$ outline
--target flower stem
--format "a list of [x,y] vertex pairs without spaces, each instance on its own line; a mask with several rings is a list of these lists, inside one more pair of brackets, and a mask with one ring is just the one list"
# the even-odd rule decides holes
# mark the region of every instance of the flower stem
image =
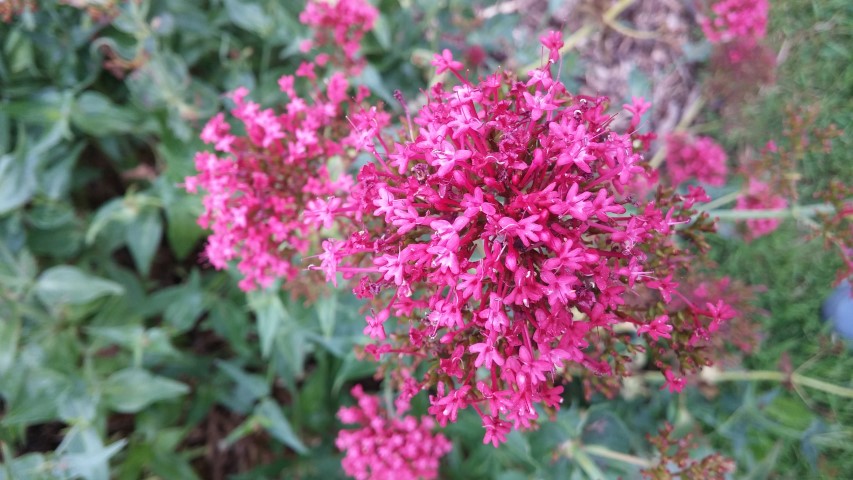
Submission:
[[820,213],[831,213],[835,211],[831,204],[815,204],[804,206],[794,206],[790,208],[778,209],[738,210],[733,209],[711,210],[705,210],[711,218],[730,219],[735,220],[750,219],[773,218],[792,218],[805,217],[809,218]]
[[581,468],[588,478],[593,479],[605,478],[604,474],[585,450],[585,447],[581,446],[577,440],[570,440],[563,443],[558,451]]
[[613,460],[643,468],[649,468],[654,466],[654,462],[647,459],[631,455],[615,451],[601,445],[584,445],[582,448],[587,454],[598,457]]
[[701,212],[711,211],[717,208],[727,204],[734,201],[741,195],[741,191],[734,191],[720,197],[716,198],[704,205],[697,206],[697,210]]
[[[730,381],[758,381],[789,382],[793,385],[807,387],[844,398],[853,398],[853,388],[838,385],[797,373],[787,374],[783,372],[768,370],[756,370],[754,371],[739,371],[717,372],[703,376],[703,380],[711,384]],[[664,376],[659,372],[649,372],[643,376],[648,381],[656,383],[664,382]]]

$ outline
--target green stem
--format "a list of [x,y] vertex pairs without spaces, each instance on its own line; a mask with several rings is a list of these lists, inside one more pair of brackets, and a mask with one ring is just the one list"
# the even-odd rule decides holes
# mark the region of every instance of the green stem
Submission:
[[[797,373],[787,374],[779,371],[763,370],[758,370],[754,371],[732,371],[715,373],[703,379],[709,383],[713,384],[730,381],[754,381],[789,382],[795,386],[803,386],[841,397],[853,399],[853,388],[850,388],[838,385]],[[651,372],[644,375],[645,379],[651,382],[660,383],[664,381],[663,375],[659,372]]]
[[576,440],[569,440],[562,445],[559,450],[567,458],[571,460],[581,468],[588,478],[597,480],[606,478],[604,474],[585,450]]
[[613,460],[632,465],[645,469],[654,466],[654,462],[647,459],[631,455],[615,451],[600,445],[584,445],[582,448],[587,454],[602,458]]
[[720,207],[734,201],[741,195],[741,191],[735,191],[722,196],[715,199],[711,201],[704,205],[697,207],[700,212],[711,211],[716,208]]
[[820,213],[833,213],[835,210],[834,206],[827,204],[815,204],[804,206],[794,206],[790,208],[778,209],[742,210],[729,209],[717,210],[705,210],[710,217],[714,218],[740,220],[747,219],[776,218],[797,218],[802,217],[809,218]]
[[262,46],[261,55],[261,62],[259,76],[259,81],[263,81],[266,74],[269,69],[271,61],[271,43],[269,40],[265,39]]

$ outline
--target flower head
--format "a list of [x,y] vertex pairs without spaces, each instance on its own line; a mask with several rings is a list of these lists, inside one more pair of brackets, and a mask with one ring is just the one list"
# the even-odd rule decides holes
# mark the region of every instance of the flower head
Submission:
[[[781,209],[786,208],[788,204],[787,200],[783,196],[773,193],[769,184],[754,178],[749,178],[746,191],[742,195],[738,197],[735,210],[760,210]],[[776,230],[782,222],[779,218],[754,218],[746,221],[747,230],[746,239],[751,240],[766,235]]]
[[410,480],[437,478],[439,459],[451,450],[452,445],[443,435],[431,433],[435,423],[428,417],[418,419],[411,416],[396,418],[391,417],[380,404],[378,397],[364,393],[361,386],[356,385],[351,392],[358,402],[356,406],[340,408],[338,416],[344,424],[355,424],[357,429],[344,429],[339,432],[336,441],[336,446],[345,453],[342,465],[346,474],[360,480],[389,480],[393,479]]
[[[632,134],[611,130],[607,99],[570,95],[548,65],[531,73],[532,81],[524,83],[507,74],[495,74],[474,83],[455,75],[462,84],[451,89],[439,83],[430,92],[428,101],[413,118],[413,138],[403,133],[390,142],[368,122],[358,128],[358,146],[376,159],[362,168],[356,184],[338,212],[353,219],[350,237],[336,251],[337,269],[353,272],[356,294],[370,300],[375,310],[395,314],[402,331],[384,331],[391,325],[371,313],[366,331],[383,343],[364,349],[377,357],[393,352],[397,368],[412,371],[427,358],[442,375],[427,373],[418,383],[433,390],[429,412],[443,425],[456,420],[460,411],[472,406],[483,419],[486,443],[501,443],[509,428],[530,428],[539,416],[536,406],[560,407],[562,387],[556,383],[575,374],[604,379],[624,370],[606,346],[622,337],[612,334],[613,325],[624,319],[642,325],[651,305],[670,309],[645,327],[651,344],[670,337],[675,328],[692,331],[694,317],[709,324],[708,312],[680,313],[668,305],[679,284],[672,279],[691,257],[674,243],[675,224],[686,223],[693,213],[686,208],[705,196],[662,197],[632,206],[625,193],[637,180],[650,181]],[[447,50],[433,61],[439,71],[462,69]],[[641,98],[627,107],[638,119],[649,107]],[[648,298],[649,304],[625,301],[629,290]],[[559,48],[553,34],[542,41],[547,47]]]
[[688,180],[695,179],[713,186],[721,186],[725,183],[728,171],[727,164],[727,156],[722,147],[711,138],[702,136],[694,138],[684,134],[671,134],[666,136],[666,169],[673,185],[678,185]]
[[713,43],[723,43],[738,39],[758,40],[764,38],[766,33],[769,10],[769,0],[718,0],[711,7],[709,15],[700,17],[699,22],[708,40]]

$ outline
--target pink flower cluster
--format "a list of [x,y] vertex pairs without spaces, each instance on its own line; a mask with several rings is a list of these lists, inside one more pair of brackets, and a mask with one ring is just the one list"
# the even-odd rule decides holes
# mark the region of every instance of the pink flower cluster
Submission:
[[737,39],[748,40],[752,43],[765,37],[766,33],[769,10],[769,0],[718,0],[711,7],[711,15],[700,17],[699,22],[704,33],[711,43],[726,43]]
[[[215,150],[197,153],[195,160],[198,175],[185,179],[185,188],[192,193],[204,190],[204,213],[199,219],[200,226],[212,229],[204,254],[215,268],[224,269],[233,260],[244,277],[239,286],[245,290],[268,287],[277,278],[292,280],[303,270],[299,257],[309,253],[321,227],[330,227],[340,203],[336,198],[351,187],[354,179],[345,173],[334,175],[329,168],[330,162],[337,162],[344,171],[350,165],[352,148],[357,142],[346,116],[370,94],[364,86],[353,94],[345,73],[352,73],[359,65],[355,58],[361,38],[372,26],[377,14],[376,9],[363,0],[340,0],[337,4],[309,0],[300,18],[307,24],[316,27],[316,38],[325,44],[328,31],[334,32],[331,55],[344,55],[340,72],[330,68],[325,79],[315,69],[328,65],[329,53],[316,54],[313,61],[302,62],[294,75],[280,77],[279,87],[289,98],[282,111],[265,108],[247,99],[248,90],[240,87],[229,95],[234,104],[230,115],[241,125],[235,132],[223,113],[214,116],[203,129],[201,139]],[[297,94],[297,80],[310,85],[308,95]]]
[[358,384],[351,392],[357,400],[357,405],[352,407],[342,407],[337,415],[344,424],[354,424],[360,427],[354,430],[340,430],[335,443],[339,449],[346,452],[342,464],[346,474],[360,480],[412,480],[437,478],[440,458],[451,450],[452,444],[441,434],[432,434],[434,423],[431,418],[426,417],[419,420],[411,416],[400,418],[390,418],[377,397],[365,394]]
[[348,82],[341,74],[330,77],[326,90],[315,92],[314,102],[310,103],[298,96],[293,88],[293,77],[283,77],[280,83],[290,99],[283,114],[262,107],[246,98],[248,91],[241,87],[230,95],[235,105],[230,114],[242,124],[245,136],[235,134],[222,113],[213,117],[203,129],[201,138],[218,153],[207,151],[197,153],[195,161],[198,174],[185,180],[186,190],[195,194],[200,188],[206,191],[203,201],[205,211],[199,219],[199,224],[212,230],[204,253],[215,268],[224,270],[230,261],[238,260],[237,268],[245,276],[239,285],[245,290],[268,286],[277,278],[293,279],[302,269],[293,263],[293,255],[308,252],[313,227],[312,220],[321,218],[326,205],[321,198],[346,190],[352,182],[351,176],[343,175],[333,181],[326,166],[327,159],[342,154],[343,146],[320,132],[340,121],[343,104],[347,98]]
[[309,0],[299,18],[301,22],[314,28],[315,33],[314,40],[302,45],[304,51],[314,46],[333,45],[335,51],[343,52],[345,64],[350,65],[357,63],[356,55],[365,34],[372,29],[378,15],[377,9],[364,0],[336,0],[331,1]]
[[[435,387],[429,410],[441,425],[456,421],[460,411],[470,407],[482,417],[486,443],[500,444],[511,429],[530,428],[540,415],[538,407],[559,408],[563,388],[557,384],[577,373],[609,378],[625,375],[624,360],[615,350],[614,324],[627,322],[638,326],[651,345],[669,341],[675,320],[680,333],[722,318],[712,310],[692,307],[689,314],[655,315],[678,294],[675,276],[691,256],[675,242],[676,225],[688,223],[693,203],[708,200],[700,187],[681,197],[633,204],[625,187],[648,176],[632,136],[611,130],[607,99],[571,95],[551,73],[551,64],[530,72],[528,81],[519,81],[507,73],[493,74],[475,84],[461,76],[462,65],[446,50],[433,61],[439,71],[449,71],[462,83],[450,89],[440,83],[430,90],[427,103],[395,140],[386,139],[369,110],[354,124],[361,137],[360,148],[374,155],[376,161],[362,167],[355,186],[338,211],[353,221],[349,239],[324,241],[320,267],[333,283],[339,274],[354,280],[358,297],[371,299],[373,307],[364,332],[381,343],[366,347],[376,358],[389,358],[399,372],[403,404],[421,389]],[[671,367],[664,367],[675,391],[684,384]],[[410,376],[421,364],[429,368],[420,381]],[[553,54],[559,42],[548,36],[542,42]]]
[[709,137],[692,137],[686,134],[674,133],[666,136],[666,169],[672,184],[677,185],[692,179],[717,187],[724,185],[728,174],[727,161],[727,156],[722,147]]
[[[763,182],[754,178],[749,178],[746,192],[737,198],[735,210],[764,210],[783,209],[787,207],[788,203],[785,197],[774,193],[769,184]],[[777,229],[782,222],[779,218],[754,218],[746,221],[747,228],[746,237],[749,241],[771,233]]]

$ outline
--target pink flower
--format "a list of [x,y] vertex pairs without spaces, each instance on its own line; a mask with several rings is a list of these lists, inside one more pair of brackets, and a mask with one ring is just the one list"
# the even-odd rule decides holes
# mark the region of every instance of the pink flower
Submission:
[[[747,191],[738,197],[735,208],[737,210],[762,210],[783,209],[787,207],[788,203],[785,197],[773,193],[769,185],[761,181],[751,177],[748,181]],[[753,240],[757,238],[771,233],[777,229],[781,223],[780,218],[755,218],[746,221],[746,240]]]
[[475,366],[479,367],[482,366],[490,370],[492,363],[493,363],[501,367],[505,362],[498,352],[494,344],[494,338],[487,342],[477,343],[470,346],[469,351],[479,354],[475,360]]
[[560,56],[559,50],[565,45],[562,39],[562,34],[558,31],[552,30],[547,34],[540,37],[540,42],[549,52],[549,61],[555,62],[559,60]]
[[669,320],[669,315],[662,315],[657,317],[651,322],[648,324],[642,326],[636,331],[640,334],[646,333],[655,340],[661,338],[671,338],[670,332],[674,329],[672,326],[668,324]]
[[631,123],[629,129],[632,131],[636,131],[641,121],[642,117],[651,107],[651,103],[646,101],[643,97],[632,97],[632,104],[623,104],[623,108],[631,113],[632,115]]
[[727,175],[727,155],[721,146],[708,137],[699,137],[693,138],[683,134],[671,134],[666,137],[666,170],[673,185],[678,185],[686,181],[695,179],[713,186],[721,186],[725,183]]
[[[653,184],[655,177],[646,173],[637,135],[613,131],[606,99],[570,95],[548,66],[533,71],[525,84],[509,75],[492,75],[474,83],[457,74],[464,67],[446,50],[433,61],[439,73],[450,70],[461,84],[451,88],[439,83],[428,92],[428,101],[411,119],[411,137],[386,138],[372,120],[380,114],[372,109],[354,114],[349,144],[373,157],[374,161],[365,165],[337,213],[336,226],[351,233],[334,253],[335,271],[352,278],[355,292],[376,310],[397,316],[397,323],[371,314],[365,331],[380,341],[364,350],[387,361],[390,372],[423,371],[418,388],[431,391],[429,411],[442,426],[455,421],[462,410],[472,407],[483,420],[485,443],[500,444],[510,429],[531,429],[539,417],[537,406],[560,407],[563,379],[581,378],[585,385],[612,384],[605,378],[627,371],[609,345],[631,340],[613,332],[613,325],[626,319],[658,317],[639,328],[653,355],[674,364],[693,359],[692,345],[666,339],[686,338],[698,328],[706,329],[715,313],[676,302],[680,277],[691,265],[690,247],[675,239],[675,225],[688,224],[694,212],[687,207],[706,197],[699,187],[669,198],[660,193],[653,201],[630,201],[628,193],[637,181]],[[638,118],[650,107],[642,98],[625,107]],[[559,36],[552,34],[543,39],[545,47],[559,49]],[[400,330],[385,332],[394,322]],[[413,389],[407,385],[404,404]]]
[[686,381],[683,377],[679,377],[674,374],[671,369],[664,370],[664,374],[666,382],[661,388],[662,391],[665,387],[669,389],[670,393],[680,393],[686,385]]
[[[248,90],[241,88],[230,94],[235,104],[231,112],[236,121],[242,122],[246,136],[232,135],[222,113],[213,117],[202,132],[201,138],[226,155],[221,156],[201,151],[196,157],[197,175],[186,180],[188,190],[204,192],[204,212],[198,223],[212,230],[205,252],[211,264],[218,269],[226,268],[230,262],[236,261],[238,270],[245,275],[240,287],[249,290],[269,285],[276,277],[293,281],[300,270],[291,260],[293,255],[307,253],[313,224],[331,228],[342,201],[335,196],[339,188],[330,180],[324,161],[330,156],[339,154],[342,150],[336,140],[317,136],[313,129],[346,119],[327,116],[323,104],[306,105],[298,111],[279,115],[246,99]],[[315,98],[322,102],[325,98],[321,92]],[[289,82],[286,78],[283,82],[286,89]]]
[[[244,275],[239,287],[249,290],[268,286],[280,278],[292,283],[303,268],[296,259],[307,255],[311,246],[319,243],[317,227],[332,228],[341,209],[351,209],[352,205],[345,205],[343,193],[351,189],[351,177],[344,175],[333,181],[326,164],[330,158],[340,158],[346,167],[353,159],[347,148],[351,139],[338,132],[347,132],[350,124],[343,112],[348,111],[356,122],[368,122],[371,128],[381,128],[386,122],[382,115],[359,112],[358,106],[364,96],[360,91],[353,99],[347,92],[349,85],[343,72],[331,73],[327,86],[317,85],[315,67],[323,68],[325,54],[318,54],[314,62],[304,61],[294,74],[312,79],[312,90],[304,99],[295,92],[293,75],[281,76],[279,86],[290,98],[283,112],[263,108],[249,99],[250,91],[242,86],[227,95],[234,104],[227,121],[225,113],[214,115],[199,136],[218,153],[200,152],[195,156],[197,175],[187,178],[184,184],[187,191],[203,194],[204,211],[198,222],[212,231],[205,249],[205,256],[216,269],[223,269],[233,265]],[[325,2],[309,1],[304,14],[305,23],[320,28],[332,28],[344,42],[354,42],[355,48],[376,15],[375,9],[361,0],[340,0],[334,9]],[[327,281],[336,282],[339,242],[326,241],[320,259]],[[241,136],[231,132],[231,123],[240,124]]]
[[453,71],[460,71],[463,67],[463,63],[454,60],[452,52],[448,49],[444,49],[441,54],[435,54],[431,64],[436,67],[436,74],[439,75],[448,70]]
[[494,447],[498,447],[502,443],[506,442],[506,436],[510,431],[512,425],[508,422],[502,421],[500,417],[484,416],[482,419],[485,432],[483,443],[485,444],[492,443]]
[[412,480],[437,478],[440,458],[451,450],[452,444],[441,434],[431,434],[435,423],[429,418],[418,419],[411,416],[396,418],[390,417],[380,403],[378,397],[365,394],[361,386],[357,385],[350,391],[357,401],[357,405],[352,407],[342,407],[337,414],[344,424],[354,424],[358,428],[341,430],[336,439],[336,446],[345,453],[342,465],[346,474],[359,480],[388,479]]
[[710,42],[715,43],[728,42],[736,38],[757,40],[765,38],[769,11],[769,0],[718,0],[711,7],[710,16],[700,16],[699,22],[703,31]]
[[332,2],[321,0],[309,0],[299,18],[301,22],[314,28],[314,40],[304,46],[311,48],[318,46],[332,46],[335,55],[342,54],[341,62],[348,71],[355,73],[359,70],[362,61],[356,58],[362,40],[365,34],[372,29],[378,16],[378,11],[365,0],[339,0]]

